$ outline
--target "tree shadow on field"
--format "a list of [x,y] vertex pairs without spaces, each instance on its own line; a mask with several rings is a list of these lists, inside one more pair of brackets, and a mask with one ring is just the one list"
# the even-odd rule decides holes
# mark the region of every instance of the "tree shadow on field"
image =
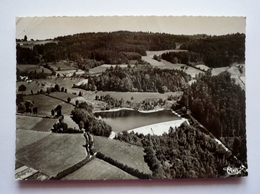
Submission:
[[196,189],[203,189],[224,187],[228,188],[231,187],[233,188],[242,184],[246,181],[244,178],[210,178],[208,179],[189,179],[155,180],[109,180],[103,181],[105,180],[93,181],[89,180],[83,181],[84,180],[70,181],[57,181],[53,180],[49,181],[19,181],[19,188],[24,191],[33,189],[42,190],[46,190],[46,192],[49,190],[53,191],[55,190],[66,189],[66,193],[70,191],[84,190],[85,192],[93,190],[98,191],[98,190],[103,191],[109,191],[115,189],[120,192],[125,192],[125,189],[138,189],[138,191],[153,191],[157,193],[162,192],[161,190],[166,188],[169,189]]

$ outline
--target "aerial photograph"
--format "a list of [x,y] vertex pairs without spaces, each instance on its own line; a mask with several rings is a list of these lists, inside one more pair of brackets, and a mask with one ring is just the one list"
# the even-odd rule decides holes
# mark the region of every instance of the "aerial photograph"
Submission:
[[199,178],[217,178],[244,177],[248,175],[246,136],[245,39],[246,17],[130,16],[97,16],[75,17],[16,17],[16,157],[14,179],[20,180],[117,180]]

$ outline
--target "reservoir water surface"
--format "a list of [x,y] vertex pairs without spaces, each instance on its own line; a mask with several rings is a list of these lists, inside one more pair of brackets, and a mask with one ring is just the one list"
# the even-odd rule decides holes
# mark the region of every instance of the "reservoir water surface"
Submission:
[[163,110],[155,112],[141,112],[134,110],[120,110],[116,111],[98,112],[94,113],[96,117],[101,117],[107,124],[111,126],[113,131],[117,132],[121,132],[124,130],[128,130],[148,125],[165,122],[177,120],[178,120],[182,119],[180,118],[174,114],[171,110]]

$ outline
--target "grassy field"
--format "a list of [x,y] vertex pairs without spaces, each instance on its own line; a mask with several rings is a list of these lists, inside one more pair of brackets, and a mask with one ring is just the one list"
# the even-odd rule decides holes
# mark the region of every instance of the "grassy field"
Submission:
[[39,131],[46,132],[50,132],[51,127],[52,129],[53,124],[57,122],[57,119],[42,118],[36,117],[25,116],[17,115],[16,118],[16,128],[19,129],[28,130]]
[[[245,68],[244,64],[234,64],[226,71],[229,72],[231,74],[231,78],[234,78],[236,83],[236,84],[241,85],[239,86],[243,89],[245,89]],[[242,66],[242,74],[239,70],[238,66]]]
[[[102,101],[99,101],[95,100],[95,95],[102,96],[100,95],[104,96],[108,94],[112,97],[118,100],[120,100],[123,98],[125,102],[128,101],[132,102],[131,101],[131,97],[135,98],[133,99],[134,103],[140,103],[148,99],[158,99],[163,98],[161,99],[166,100],[170,95],[178,97],[182,96],[182,92],[168,92],[163,94],[154,92],[123,92],[103,91],[99,91],[95,92],[89,91],[84,91],[84,96],[83,96],[85,100],[92,103],[94,107],[94,111],[99,110],[105,106],[107,104]],[[75,100],[71,101],[74,102],[74,101]],[[78,100],[81,101],[83,100]]]
[[211,72],[213,76],[214,76],[226,71],[228,68],[229,67],[221,67],[217,68],[213,68]]
[[68,98],[72,98],[71,99],[75,97],[77,97],[77,95],[69,93],[61,92],[53,92],[52,94],[51,92],[49,96],[60,99],[66,101],[67,101]]
[[208,66],[201,64],[200,65],[196,65],[196,67],[202,69],[206,71],[210,69]]
[[74,72],[76,75],[80,75],[86,73],[84,71],[80,70],[78,70],[78,71],[74,69],[75,70],[64,70],[56,71],[56,75],[58,75],[58,74],[63,77],[65,77],[63,76],[69,77],[73,76]]
[[49,133],[43,132],[39,132],[28,130],[23,130],[19,129],[17,130],[16,131],[16,150],[18,150],[23,147],[31,144],[51,134]]
[[[80,134],[53,134],[53,133],[39,140],[25,146],[21,148],[16,150],[16,156],[17,160],[27,166],[38,170],[49,176],[56,176],[60,172],[74,165],[83,159],[86,155],[85,150],[82,146],[84,143],[84,137]],[[24,134],[21,135],[24,136]]]
[[[230,73],[231,74],[231,78],[235,79],[236,84],[240,85],[242,89],[245,89],[245,64],[237,64],[235,63],[229,67],[225,67],[215,68],[212,69],[212,74],[213,76],[218,75],[223,72],[225,72],[225,71]],[[242,72],[239,71],[239,67],[242,67]]]
[[154,60],[152,57],[154,56],[142,56],[142,60],[147,62],[151,64],[152,66],[157,67],[165,67],[164,63],[162,62],[158,62],[160,61]]
[[46,85],[54,87],[56,83],[57,84],[61,87],[59,88],[65,87],[63,88],[67,89],[67,93],[73,93],[73,92],[77,93],[82,90],[76,88],[72,88],[73,84],[75,84],[81,81],[83,79],[81,78],[52,78],[48,79],[41,79],[38,81],[45,83]]
[[20,162],[16,160],[15,163],[15,169],[17,169],[25,165]]
[[66,115],[70,115],[72,110],[76,107],[70,103],[66,103],[64,102],[60,104],[62,107],[62,114]]
[[[174,64],[169,62],[165,60],[161,60],[161,62],[157,62],[159,61],[153,59],[153,56],[156,55],[161,55],[166,52],[184,52],[187,50],[163,50],[161,51],[147,51],[147,56],[142,57],[143,60],[149,63],[153,66],[163,69],[168,69],[183,70],[184,72],[190,75],[191,75],[192,78],[195,78],[196,75],[202,72],[202,71],[199,70],[191,67],[184,64]],[[182,68],[182,67],[186,67],[186,69],[184,70]]]
[[38,107],[38,114],[42,114],[51,115],[51,111],[53,108],[54,110],[57,105],[62,103],[63,102],[59,100],[42,94],[37,95],[25,96],[24,95],[24,100],[27,100],[34,101],[34,106]]
[[[72,104],[66,103],[63,101],[62,100],[68,100],[67,99],[67,97],[72,97],[70,98],[76,97],[76,95],[67,93],[55,92],[56,93],[51,93],[51,95],[49,96],[42,94],[36,95],[24,96],[24,100],[27,100],[34,101],[34,106],[38,107],[38,114],[42,114],[51,115],[51,110],[56,108],[58,104],[62,105],[62,113],[65,114],[70,114],[74,107]],[[54,97],[51,97],[52,96]]]
[[181,96],[182,94],[182,92],[169,92],[162,94],[163,93],[151,92],[121,92],[103,91],[98,91],[97,93],[87,91],[89,92],[85,92],[84,98],[91,101],[92,100],[94,100],[96,95],[102,95],[104,96],[108,94],[112,97],[118,100],[121,100],[122,97],[126,102],[127,100],[131,101],[131,97],[135,98],[134,99],[134,102],[138,103],[142,102],[147,99],[158,99],[163,98],[161,99],[166,100],[168,96],[172,95],[175,96]]
[[32,93],[31,92],[32,90],[34,94],[38,92],[36,91],[40,91],[42,89],[44,91],[46,91],[47,87],[48,87],[50,86],[45,83],[43,82],[45,81],[37,81],[33,80],[31,83],[23,82],[16,82],[16,89],[17,93],[21,93],[22,92],[18,92],[18,87],[21,85],[25,85],[26,87],[26,91],[25,91],[22,93],[27,95]]
[[95,74],[104,72],[107,68],[108,67],[99,66],[97,67],[91,68],[89,71],[90,74]]
[[[104,72],[106,69],[112,67],[110,66],[116,67],[116,65],[107,64],[103,64],[103,65],[95,67],[90,69],[89,72],[91,74],[95,74]],[[121,64],[117,65],[120,66],[122,68],[126,68],[127,66],[127,64]]]
[[17,129],[32,130],[37,124],[38,123],[42,121],[44,119],[42,118],[36,117],[24,116],[20,115],[16,115],[16,127]]
[[[164,51],[156,51],[152,52],[151,51],[149,55],[142,57],[143,60],[151,64],[152,66],[157,67],[161,69],[169,69],[182,70],[186,73],[190,75],[191,75],[192,78],[195,78],[195,76],[204,71],[201,71],[197,69],[191,67],[184,64],[174,64],[169,62],[165,60],[158,61],[153,59],[153,55],[155,54],[150,54],[153,53],[158,53],[160,54],[164,52]],[[187,68],[183,70],[182,67],[186,67]]]
[[73,121],[69,115],[64,115],[64,122],[68,124],[68,127],[79,129],[78,124],[77,124]]
[[196,69],[185,64],[174,64],[164,60],[162,60],[162,61],[165,66],[164,67],[160,67],[164,69],[169,69],[182,70],[182,68],[180,67],[184,67],[187,69],[183,70],[183,71],[189,75],[193,78],[195,78],[196,75],[200,73],[203,73],[203,71]]
[[[237,76],[241,76],[239,75],[245,76],[245,65],[243,64],[234,64],[229,68],[226,70],[232,75]],[[242,73],[240,72],[238,67],[241,66],[242,66]]]
[[245,80],[245,76],[240,76],[240,78],[245,84],[246,78]]
[[58,69],[63,70],[75,70],[77,69],[76,65],[72,64],[74,63],[70,63],[67,61],[58,61],[60,62],[52,63],[48,63],[56,72]]
[[77,93],[81,90],[72,88],[73,84],[78,82],[83,79],[75,78],[77,79],[65,78],[51,78],[49,79],[42,79],[34,80],[30,83],[25,82],[21,81],[22,82],[16,82],[16,89],[17,93],[21,93],[22,92],[18,92],[18,89],[20,85],[25,85],[26,87],[26,91],[22,93],[24,94],[31,94],[31,90],[32,90],[34,94],[35,94],[42,89],[44,91],[46,91],[48,87],[53,87],[57,84],[61,87],[59,88],[65,87],[63,88],[67,89],[67,93],[71,93],[75,92]]
[[88,84],[88,79],[83,79],[81,80],[77,83],[74,85],[79,86],[83,84]]
[[59,121],[56,119],[43,118],[43,120],[37,123],[32,129],[32,130],[37,131],[47,132],[51,132],[52,127],[54,124],[55,123]]
[[94,142],[96,151],[98,151],[104,154],[105,156],[110,157],[117,161],[135,169],[137,169],[142,172],[149,174],[151,174],[151,172],[148,166],[145,162],[143,157],[144,155],[143,148],[126,143],[115,140],[109,139],[102,137],[95,136],[94,138]]
[[164,53],[169,52],[185,52],[188,50],[182,50],[170,49],[172,50],[167,50],[153,51],[146,51],[147,55],[148,56],[152,58],[154,55],[158,55],[156,56],[161,55]]
[[65,177],[61,180],[103,180],[110,179],[108,180],[119,179],[137,179],[137,178],[108,163],[102,160],[95,158],[79,169]]

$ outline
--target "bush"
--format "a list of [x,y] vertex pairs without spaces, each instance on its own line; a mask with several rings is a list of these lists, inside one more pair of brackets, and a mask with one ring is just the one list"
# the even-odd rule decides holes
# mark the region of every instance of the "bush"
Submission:
[[20,113],[24,113],[26,111],[26,107],[24,103],[20,103],[18,106],[17,112]]

